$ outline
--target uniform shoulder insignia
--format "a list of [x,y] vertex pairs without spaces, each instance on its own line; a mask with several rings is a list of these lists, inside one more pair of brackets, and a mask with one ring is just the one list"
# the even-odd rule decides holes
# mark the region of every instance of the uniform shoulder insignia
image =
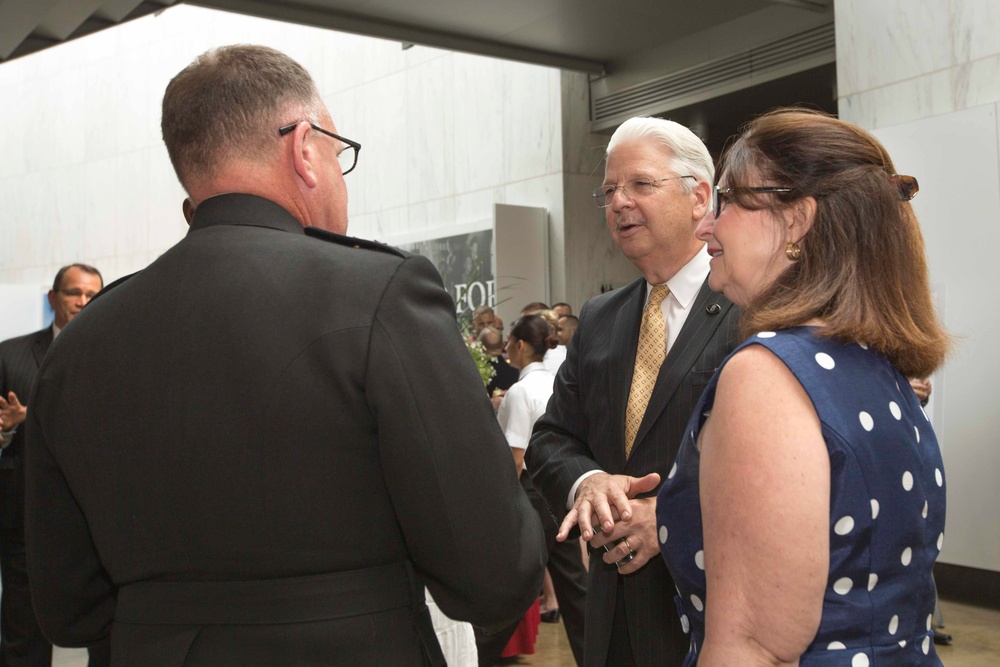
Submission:
[[337,234],[332,232],[315,227],[306,227],[304,231],[306,235],[311,237],[345,246],[361,249],[375,250],[392,254],[404,258],[408,256],[400,249],[375,241],[369,240]]

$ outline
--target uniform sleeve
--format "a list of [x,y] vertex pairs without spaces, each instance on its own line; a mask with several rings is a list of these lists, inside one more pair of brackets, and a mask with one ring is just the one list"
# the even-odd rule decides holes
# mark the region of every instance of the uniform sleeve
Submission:
[[526,467],[530,471],[533,485],[541,492],[557,520],[561,522],[567,511],[567,501],[571,489],[583,475],[601,470],[587,442],[590,429],[589,417],[585,412],[580,392],[579,373],[581,355],[585,354],[588,342],[589,304],[585,304],[581,311],[578,327],[568,347],[566,359],[560,367],[546,411],[536,422],[525,457]]
[[101,562],[91,537],[89,527],[72,491],[48,447],[44,425],[48,408],[57,398],[57,388],[44,379],[39,381],[32,395],[26,421],[25,466],[25,535],[29,577],[35,612],[44,635],[55,644],[68,647],[81,647],[96,644],[109,636],[115,608],[114,587]]
[[507,446],[488,397],[456,325],[454,306],[431,263],[420,256],[404,260],[381,297],[372,328],[366,382],[367,399],[377,422],[379,445],[386,483],[411,558],[441,609],[451,618],[489,627],[502,625],[520,617],[537,596],[544,568],[544,539],[540,521],[519,484]]

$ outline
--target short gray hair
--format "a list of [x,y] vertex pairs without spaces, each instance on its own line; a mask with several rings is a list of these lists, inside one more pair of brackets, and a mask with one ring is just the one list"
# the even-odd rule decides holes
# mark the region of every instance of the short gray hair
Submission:
[[[703,141],[688,128],[674,121],[649,117],[634,117],[621,124],[611,137],[606,150],[606,156],[610,156],[613,151],[620,143],[637,140],[656,142],[668,148],[672,153],[671,168],[678,175],[693,175],[700,181],[706,181],[710,186],[714,184],[715,168],[713,160]],[[686,179],[681,179],[681,184],[685,192],[690,192],[694,186]]]

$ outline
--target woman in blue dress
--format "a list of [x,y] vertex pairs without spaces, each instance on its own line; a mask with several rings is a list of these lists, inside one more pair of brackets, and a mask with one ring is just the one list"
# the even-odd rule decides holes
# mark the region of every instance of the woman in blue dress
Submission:
[[696,230],[711,256],[710,286],[742,307],[744,342],[723,363],[701,398],[674,466],[660,490],[657,505],[658,535],[663,555],[678,587],[677,607],[692,641],[686,664],[707,667],[722,665],[939,665],[932,640],[931,617],[934,606],[932,568],[944,537],[945,495],[943,467],[937,440],[906,378],[927,376],[942,362],[949,343],[933,309],[920,227],[908,202],[916,191],[916,180],[897,174],[885,149],[864,130],[822,114],[785,108],[754,120],[725,154],[712,211]]

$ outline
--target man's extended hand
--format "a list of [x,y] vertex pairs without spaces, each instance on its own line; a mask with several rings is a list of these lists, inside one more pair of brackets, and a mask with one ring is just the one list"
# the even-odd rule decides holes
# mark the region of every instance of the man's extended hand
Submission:
[[26,418],[26,407],[21,404],[15,392],[10,391],[6,399],[0,396],[0,420],[3,430],[10,430],[24,422]]
[[656,537],[656,498],[631,499],[631,519],[621,521],[615,524],[613,530],[600,532],[590,541],[593,547],[602,547],[606,545],[614,545],[601,556],[606,563],[615,564],[634,552],[632,559],[618,567],[619,574],[629,574],[641,568],[651,559],[659,555],[659,547]]
[[[630,521],[633,509],[631,499],[638,495],[655,489],[661,479],[658,473],[651,473],[641,478],[622,475],[610,475],[606,473],[598,473],[586,478],[577,489],[574,507],[568,512],[561,525],[557,537],[557,541],[565,541],[574,524],[579,524],[582,539],[589,542],[594,536],[593,515],[604,533],[612,532],[616,520]],[[655,516],[653,521],[655,533]]]

